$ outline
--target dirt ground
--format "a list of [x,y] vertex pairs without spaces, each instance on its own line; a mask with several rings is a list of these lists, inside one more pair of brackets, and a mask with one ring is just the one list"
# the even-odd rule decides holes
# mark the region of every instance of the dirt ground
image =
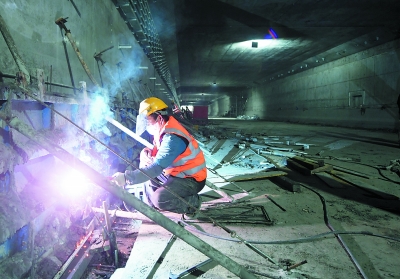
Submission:
[[[229,202],[207,187],[203,191],[202,219],[185,220],[186,228],[207,243],[253,273],[256,278],[400,278],[399,262],[400,242],[400,201],[400,179],[395,160],[400,158],[397,132],[371,131],[339,128],[253,121],[225,120],[212,120],[208,126],[210,132],[203,143],[207,159],[207,164],[216,174],[210,173],[209,179],[226,193],[236,198],[234,202]],[[293,168],[283,167],[265,169],[263,173],[277,170],[286,172],[285,176],[299,184],[300,192],[292,192],[267,178],[239,181],[232,183],[222,183],[219,177],[229,178],[261,171],[268,160],[283,162],[281,157],[263,153],[265,160],[256,155],[244,154],[238,144],[232,146],[232,140],[262,145],[268,142],[271,146],[293,149],[302,153],[303,157],[324,162],[324,164],[333,166],[333,171],[306,175]],[[117,270],[111,278],[145,278],[166,246],[172,234],[156,224],[144,222],[140,227],[139,234],[125,268]],[[179,239],[172,246],[153,278],[172,278],[209,258]],[[217,263],[213,268],[204,273],[197,271],[197,275],[189,278],[239,278]],[[165,213],[170,219],[179,220],[181,215]],[[210,222],[209,217],[221,224],[223,228]]]

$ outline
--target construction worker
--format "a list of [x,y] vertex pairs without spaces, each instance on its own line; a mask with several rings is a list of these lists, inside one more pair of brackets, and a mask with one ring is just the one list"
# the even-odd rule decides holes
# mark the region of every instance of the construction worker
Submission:
[[162,210],[185,214],[190,217],[196,216],[201,205],[201,200],[198,194],[205,185],[207,173],[206,165],[204,155],[200,148],[198,143],[180,123],[172,116],[167,116],[167,105],[161,100],[151,96],[140,103],[139,114],[146,119],[146,130],[154,136],[154,149],[146,147],[141,151],[139,169],[133,171],[127,170],[124,173],[118,172],[113,175],[113,179],[117,185],[121,186],[137,184],[145,182],[143,200],[147,204],[156,208]]
[[183,119],[184,119],[184,115],[180,108],[179,107],[176,103],[173,102],[171,103],[172,107],[173,114],[177,116],[178,118]]

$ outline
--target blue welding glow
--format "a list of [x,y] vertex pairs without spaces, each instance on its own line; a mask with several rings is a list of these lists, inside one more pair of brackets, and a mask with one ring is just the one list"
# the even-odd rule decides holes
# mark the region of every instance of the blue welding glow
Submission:
[[29,237],[29,224],[20,229],[12,236],[0,245],[0,261],[4,258],[9,257],[15,254],[15,253],[27,250],[28,243]]
[[44,107],[42,111],[42,123],[43,129],[45,129],[47,130],[51,128],[51,109],[47,107]]

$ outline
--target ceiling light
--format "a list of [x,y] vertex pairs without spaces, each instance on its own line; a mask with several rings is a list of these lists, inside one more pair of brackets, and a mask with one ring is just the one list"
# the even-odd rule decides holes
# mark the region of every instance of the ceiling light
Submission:
[[118,49],[130,49],[133,47],[130,45],[120,45],[119,44]]

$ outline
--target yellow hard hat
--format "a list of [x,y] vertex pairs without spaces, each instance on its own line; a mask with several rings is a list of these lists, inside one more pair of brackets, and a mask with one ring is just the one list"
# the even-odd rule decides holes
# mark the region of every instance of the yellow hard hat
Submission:
[[145,113],[147,117],[148,116],[153,113],[157,111],[162,110],[168,107],[161,99],[154,97],[149,97],[141,102],[139,108],[139,112],[140,114]]

